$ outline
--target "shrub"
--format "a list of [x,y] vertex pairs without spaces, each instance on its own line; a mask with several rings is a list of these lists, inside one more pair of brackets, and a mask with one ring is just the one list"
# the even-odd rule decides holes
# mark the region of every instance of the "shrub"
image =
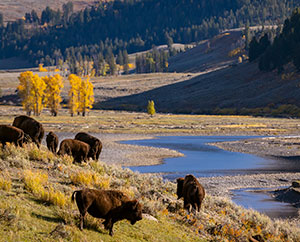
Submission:
[[80,171],[75,173],[70,176],[71,182],[75,185],[82,185],[89,186],[93,185],[94,186],[97,188],[105,188],[105,189],[109,188],[110,184],[110,178],[108,177],[101,176],[101,177],[97,174],[93,172],[89,171]]
[[1,172],[0,175],[0,188],[1,190],[10,191],[11,189],[12,184],[10,176],[8,172],[7,171],[5,172]]
[[48,176],[46,173],[38,172],[34,172],[30,170],[25,170],[24,173],[24,177],[25,189],[31,192],[35,195],[37,195],[43,193],[44,191],[43,185],[45,185],[46,184],[48,180]]

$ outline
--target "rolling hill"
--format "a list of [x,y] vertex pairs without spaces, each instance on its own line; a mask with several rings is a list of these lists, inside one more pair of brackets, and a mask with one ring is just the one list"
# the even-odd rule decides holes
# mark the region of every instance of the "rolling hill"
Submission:
[[228,31],[210,40],[205,41],[200,45],[181,54],[174,57],[170,62],[170,70],[178,72],[193,72],[198,74],[191,75],[189,79],[185,79],[180,82],[162,85],[153,89],[132,95],[108,99],[96,105],[98,108],[109,109],[123,109],[139,111],[144,111],[148,100],[154,100],[156,105],[157,111],[161,112],[182,113],[216,113],[220,109],[231,109],[238,113],[242,112],[246,109],[253,109],[262,107],[277,108],[281,105],[289,104],[296,105],[300,97],[299,80],[299,76],[290,69],[289,74],[279,75],[275,72],[260,72],[256,62],[250,64],[247,60],[242,63],[238,63],[238,58],[243,52],[231,57],[227,54],[239,47],[242,40],[242,31]]

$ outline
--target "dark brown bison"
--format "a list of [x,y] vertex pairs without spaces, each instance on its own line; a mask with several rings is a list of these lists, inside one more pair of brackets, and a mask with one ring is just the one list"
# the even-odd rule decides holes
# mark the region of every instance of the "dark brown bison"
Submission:
[[56,153],[56,152],[58,145],[58,141],[59,143],[58,137],[55,133],[51,131],[51,133],[50,131],[46,137],[46,141],[48,149],[54,153]]
[[61,142],[59,152],[58,150],[58,155],[62,155],[67,154],[73,156],[75,162],[82,163],[80,162],[85,161],[87,160],[87,156],[90,148],[89,145],[84,142],[78,140],[70,139],[66,139]]
[[13,122],[13,126],[23,130],[25,134],[28,134],[33,142],[37,144],[38,147],[40,147],[40,145],[44,136],[44,129],[41,123],[32,118],[25,115],[21,115],[16,117]]
[[109,233],[112,237],[113,233],[113,227],[114,223],[121,220],[126,219],[130,221],[132,225],[138,221],[142,219],[142,207],[137,200],[131,200],[125,195],[121,191],[113,190],[104,190],[82,189],[84,190],[74,191],[72,195],[72,200],[73,202],[76,196],[76,203],[80,212],[80,228],[82,231],[85,216],[87,212],[92,216],[98,218],[102,218],[106,220],[103,222],[105,229],[109,230]]
[[22,145],[24,141],[24,131],[16,127],[9,125],[0,125],[0,142],[1,142],[3,147],[5,147],[6,143],[6,142],[13,143],[17,146],[22,146]]
[[84,132],[79,132],[81,133],[76,134],[75,139],[78,140],[82,141],[90,145],[90,150],[88,156],[89,159],[90,157],[95,160],[98,160],[102,149],[102,143],[99,139]]
[[202,200],[204,199],[205,195],[205,191],[203,187],[193,175],[188,175],[184,178],[178,178],[177,181],[177,195],[179,200],[182,196],[184,199],[184,208],[191,212],[192,208],[199,212],[201,207]]

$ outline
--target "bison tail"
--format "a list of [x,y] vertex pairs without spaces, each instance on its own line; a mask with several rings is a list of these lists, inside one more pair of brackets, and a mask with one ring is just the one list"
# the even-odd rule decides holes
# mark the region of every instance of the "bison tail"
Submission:
[[74,202],[75,198],[75,194],[80,191],[74,191],[71,198],[72,202]]

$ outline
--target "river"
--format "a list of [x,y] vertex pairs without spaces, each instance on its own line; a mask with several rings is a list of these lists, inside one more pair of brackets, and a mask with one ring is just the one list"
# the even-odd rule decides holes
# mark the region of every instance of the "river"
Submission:
[[[228,175],[270,173],[283,172],[300,172],[298,163],[294,161],[280,160],[273,158],[259,157],[254,155],[235,152],[231,152],[220,149],[214,146],[209,145],[209,143],[240,140],[258,137],[242,136],[162,136],[154,139],[126,141],[121,143],[159,147],[174,149],[184,154],[184,157],[172,158],[165,159],[163,164],[152,166],[146,166],[128,167],[134,171],[138,171],[141,173],[161,173],[165,179],[173,180],[179,177],[183,177],[187,174],[192,174],[198,177],[207,177]],[[253,189],[241,189],[232,191],[232,201],[247,208],[252,208],[267,215],[272,218],[284,218],[297,216],[297,209],[289,204],[277,202],[272,198],[270,193],[259,188]]]

